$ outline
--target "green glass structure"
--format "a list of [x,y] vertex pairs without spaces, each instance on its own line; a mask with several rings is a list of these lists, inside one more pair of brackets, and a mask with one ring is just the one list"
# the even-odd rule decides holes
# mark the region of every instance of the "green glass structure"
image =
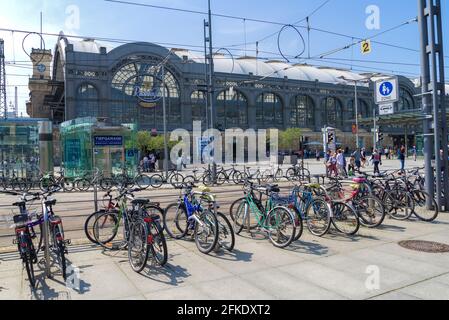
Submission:
[[108,177],[123,173],[125,167],[128,175],[135,175],[137,171],[138,161],[138,151],[136,145],[136,126],[131,124],[124,124],[120,126],[109,127],[95,118],[88,117],[86,118],[80,118],[70,121],[61,124],[60,132],[61,136],[61,145],[63,164],[65,171],[66,177],[78,177],[86,174],[90,174],[98,170]]
[[[51,145],[52,141],[51,128],[51,124],[48,120],[42,119],[14,118],[10,119],[0,120],[0,177],[7,178],[12,178],[14,177],[31,179],[36,177],[42,172],[53,170],[53,149]],[[43,128],[50,132],[44,133]]]

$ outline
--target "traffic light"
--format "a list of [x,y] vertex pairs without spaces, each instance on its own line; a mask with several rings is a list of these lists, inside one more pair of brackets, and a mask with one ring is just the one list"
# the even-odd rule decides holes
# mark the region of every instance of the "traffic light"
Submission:
[[335,136],[334,132],[328,132],[328,144],[332,144],[334,142],[335,138]]
[[384,134],[379,131],[377,134],[377,142],[380,142],[384,140]]

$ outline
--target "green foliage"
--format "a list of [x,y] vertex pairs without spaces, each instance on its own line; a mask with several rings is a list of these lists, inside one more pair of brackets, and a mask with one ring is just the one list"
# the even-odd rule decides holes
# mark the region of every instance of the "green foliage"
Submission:
[[[137,145],[140,151],[147,153],[147,152],[152,151],[157,151],[162,153],[163,155],[164,147],[164,137],[163,135],[159,135],[155,137],[152,137],[150,133],[146,131],[139,131],[137,134]],[[169,152],[178,142],[174,141],[168,141],[168,146]],[[169,140],[168,137],[167,140]]]
[[279,149],[282,150],[290,150],[290,151],[298,149],[299,147],[301,135],[301,129],[297,128],[290,128],[284,131],[279,131]]

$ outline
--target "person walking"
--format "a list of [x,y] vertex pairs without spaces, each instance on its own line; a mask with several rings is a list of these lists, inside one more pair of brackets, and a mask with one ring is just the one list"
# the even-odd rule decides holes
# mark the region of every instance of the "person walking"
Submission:
[[365,168],[367,159],[366,155],[366,151],[364,147],[361,151],[361,165],[364,169]]
[[331,155],[331,151],[327,151],[325,154],[324,158],[325,162],[323,163],[325,163],[326,171],[326,177],[329,177],[330,173],[331,162],[330,161]]
[[360,171],[361,165],[361,154],[360,149],[356,149],[356,150],[352,155],[352,156],[354,159],[355,165],[357,169],[357,171],[361,172]]
[[399,151],[399,157],[401,169],[400,169],[403,174],[405,171],[405,160],[406,154],[405,156],[406,150],[404,146],[402,146]]
[[348,176],[355,176],[356,167],[355,163],[355,159],[352,155],[350,158],[350,162],[348,166]]
[[374,175],[378,174],[379,176],[380,174],[379,166],[381,163],[381,154],[377,151],[379,150],[374,149],[371,159],[373,163],[374,167]]
[[417,160],[417,151],[416,146],[413,146],[412,151],[413,158],[416,163]]
[[320,151],[317,149],[315,153],[316,157],[316,159],[319,163],[320,159]]
[[346,177],[347,176],[345,160],[345,157],[342,150],[340,150],[342,149],[338,150],[336,158],[338,175]]
[[336,153],[332,153],[330,156],[329,161],[329,176],[332,176],[333,173],[335,177],[338,177],[337,162],[337,155]]

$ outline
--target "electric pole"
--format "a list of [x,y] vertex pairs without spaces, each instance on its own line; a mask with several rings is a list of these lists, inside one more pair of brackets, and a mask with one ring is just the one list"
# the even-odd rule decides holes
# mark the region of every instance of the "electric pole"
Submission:
[[[449,179],[445,179],[442,183],[442,177],[447,177],[448,173],[448,135],[446,114],[445,97],[444,59],[441,8],[441,0],[418,0],[418,19],[420,31],[421,45],[421,82],[423,101],[423,112],[426,119],[423,126],[424,130],[425,179],[426,185],[426,190],[429,194],[434,195],[439,209],[444,205],[446,211],[449,210]],[[432,166],[432,161],[433,155],[435,158],[435,171]],[[433,141],[434,150],[432,150],[431,137],[435,138]],[[431,204],[429,200],[426,205],[430,208]],[[442,150],[442,157],[440,157],[440,150]]]
[[[209,43],[209,52],[207,56],[207,70],[209,74],[208,79],[208,96],[210,112],[210,129],[215,129],[214,104],[214,92],[215,94],[214,85],[214,67],[213,52],[212,29],[212,20],[211,5],[210,0],[208,0],[208,20],[205,24],[205,26],[208,30],[208,38],[207,36],[207,32],[205,32],[205,44]],[[217,173],[216,156],[222,156],[216,154],[214,149],[212,171],[212,179],[215,183]],[[213,142],[216,143],[216,141]]]
[[5,60],[4,40],[0,39],[0,112],[3,111],[3,118],[7,120],[8,114],[8,106],[6,98],[6,79]]

